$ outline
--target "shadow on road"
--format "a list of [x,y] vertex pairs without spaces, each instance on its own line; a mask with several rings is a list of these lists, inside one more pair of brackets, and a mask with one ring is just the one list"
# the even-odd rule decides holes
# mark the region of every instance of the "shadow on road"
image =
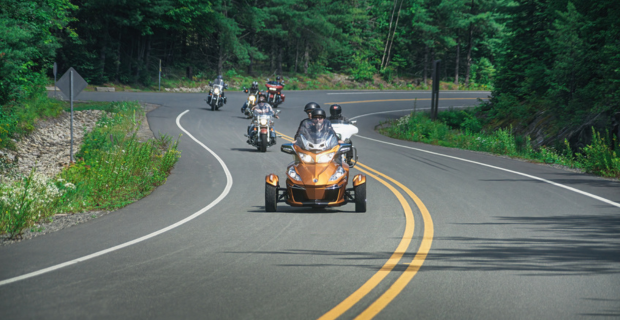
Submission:
[[[606,274],[620,274],[620,215],[579,215],[536,217],[498,217],[499,222],[485,223],[473,223],[464,225],[492,225],[497,229],[506,228],[523,230],[536,236],[511,238],[473,237],[443,237],[435,238],[434,246],[427,258],[429,264],[424,266],[421,271],[514,271],[530,276],[544,275],[551,276]],[[453,245],[446,242],[459,242]]]

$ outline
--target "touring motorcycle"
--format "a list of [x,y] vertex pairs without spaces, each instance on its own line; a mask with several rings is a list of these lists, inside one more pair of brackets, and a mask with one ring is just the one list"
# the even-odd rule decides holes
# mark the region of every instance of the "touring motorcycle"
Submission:
[[278,106],[280,104],[284,103],[285,99],[285,95],[281,93],[282,89],[283,89],[284,85],[282,82],[276,81],[269,81],[269,79],[266,80],[268,80],[266,84],[267,92],[267,102],[271,104],[274,108]]
[[227,102],[227,98],[222,96],[223,94],[223,90],[228,88],[228,84],[218,83],[214,84],[210,82],[209,85],[213,88],[209,92],[209,94],[206,100],[207,104],[211,106],[212,111],[218,110]]
[[342,206],[350,202],[355,202],[355,212],[366,212],[366,176],[358,173],[352,180],[353,188],[347,188],[350,166],[342,160],[342,156],[352,149],[350,144],[338,144],[338,139],[330,132],[317,132],[309,128],[301,128],[297,142],[281,145],[281,151],[294,156],[294,162],[287,167],[285,187],[280,187],[279,178],[276,174],[268,174],[265,179],[265,211],[270,212],[276,212],[278,202],[285,202],[292,206],[308,206],[318,208]]
[[246,102],[242,108],[242,113],[248,118],[253,118],[252,109],[258,102],[258,97],[261,93],[258,89],[258,84],[257,82],[253,82],[251,88],[249,89],[244,87],[244,92],[249,94]]
[[248,128],[248,134],[244,135],[248,138],[247,143],[257,148],[261,152],[266,152],[267,148],[275,144],[276,144],[276,135],[273,118],[280,113],[280,110],[275,112],[270,111],[266,113],[261,113],[254,109],[252,111],[253,117],[251,125]]
[[356,148],[352,144],[351,137],[359,132],[358,128],[355,125],[357,121],[331,120],[330,121],[334,130],[337,134],[338,139],[342,141],[347,144],[351,144],[351,149],[346,153],[344,154],[345,160],[350,167],[352,167],[356,164],[358,159],[357,152]]

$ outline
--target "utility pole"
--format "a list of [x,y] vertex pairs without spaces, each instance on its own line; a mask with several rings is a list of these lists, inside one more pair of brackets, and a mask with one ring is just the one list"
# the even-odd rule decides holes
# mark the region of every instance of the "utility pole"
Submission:
[[431,109],[431,118],[433,122],[437,119],[438,111],[439,89],[439,78],[440,78],[439,74],[440,64],[441,60],[435,60],[433,63],[432,86]]

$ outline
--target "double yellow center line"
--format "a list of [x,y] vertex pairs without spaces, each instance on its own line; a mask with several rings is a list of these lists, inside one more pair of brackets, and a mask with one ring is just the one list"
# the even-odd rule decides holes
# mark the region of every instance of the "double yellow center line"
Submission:
[[[413,278],[424,262],[431,246],[434,232],[433,222],[429,212],[420,199],[410,190],[398,181],[365,165],[358,163],[356,169],[385,185],[397,198],[404,210],[405,216],[405,231],[398,246],[391,256],[381,268],[357,290],[318,319],[323,320],[335,319],[349,310],[376,287],[399,263],[409,246],[413,237],[415,223],[412,209],[403,195],[393,186],[384,180],[388,180],[401,189],[412,199],[420,211],[423,218],[424,232],[422,242],[412,262],[404,263],[409,265],[397,280],[376,300],[354,319],[371,319],[387,306],[405,287]],[[293,138],[278,132],[286,141],[293,142]]]

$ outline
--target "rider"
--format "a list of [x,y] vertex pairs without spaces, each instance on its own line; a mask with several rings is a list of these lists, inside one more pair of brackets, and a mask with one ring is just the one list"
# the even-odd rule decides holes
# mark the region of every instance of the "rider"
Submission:
[[223,89],[226,89],[227,87],[222,77],[222,75],[218,75],[216,79],[213,81],[212,86],[219,85],[223,86],[222,87],[222,89],[221,96],[225,104],[227,102],[227,98],[225,96]]
[[350,123],[348,119],[342,115],[342,108],[339,104],[334,104],[329,107],[330,113],[329,121],[342,121],[346,123]]
[[299,134],[299,130],[306,124],[311,121],[312,117],[312,111],[316,109],[320,109],[320,105],[318,103],[314,102],[310,102],[306,104],[304,108],[304,112],[308,115],[308,118],[303,119],[300,123],[298,130],[294,136],[295,140],[296,140]]
[[[263,114],[271,113],[277,119],[279,119],[279,115],[275,114],[273,109],[270,104],[266,102],[266,97],[264,93],[260,93],[258,99],[258,104],[252,108],[252,112],[254,113]],[[248,141],[251,141],[251,135],[255,132],[252,129],[254,125],[253,126],[253,122],[248,128],[248,137],[249,137]],[[272,137],[275,142],[275,136]],[[271,132],[274,134],[272,135],[275,135],[275,132]]]
[[[305,126],[308,127],[312,127],[318,131],[322,131],[325,130],[330,131],[333,135],[337,137],[337,133],[334,130],[332,126],[330,121],[326,119],[326,115],[325,111],[319,108],[317,108],[312,111],[310,121],[303,121],[300,125],[300,129]],[[297,139],[299,134],[299,130],[295,137],[295,142]],[[339,144],[344,142],[341,140],[337,140]]]
[[[253,95],[260,91],[259,90],[258,86],[258,82],[254,81],[253,81],[250,88],[249,89],[249,94],[252,95]],[[245,113],[245,111],[248,105],[247,106],[247,102],[246,102],[241,109],[241,113]]]

